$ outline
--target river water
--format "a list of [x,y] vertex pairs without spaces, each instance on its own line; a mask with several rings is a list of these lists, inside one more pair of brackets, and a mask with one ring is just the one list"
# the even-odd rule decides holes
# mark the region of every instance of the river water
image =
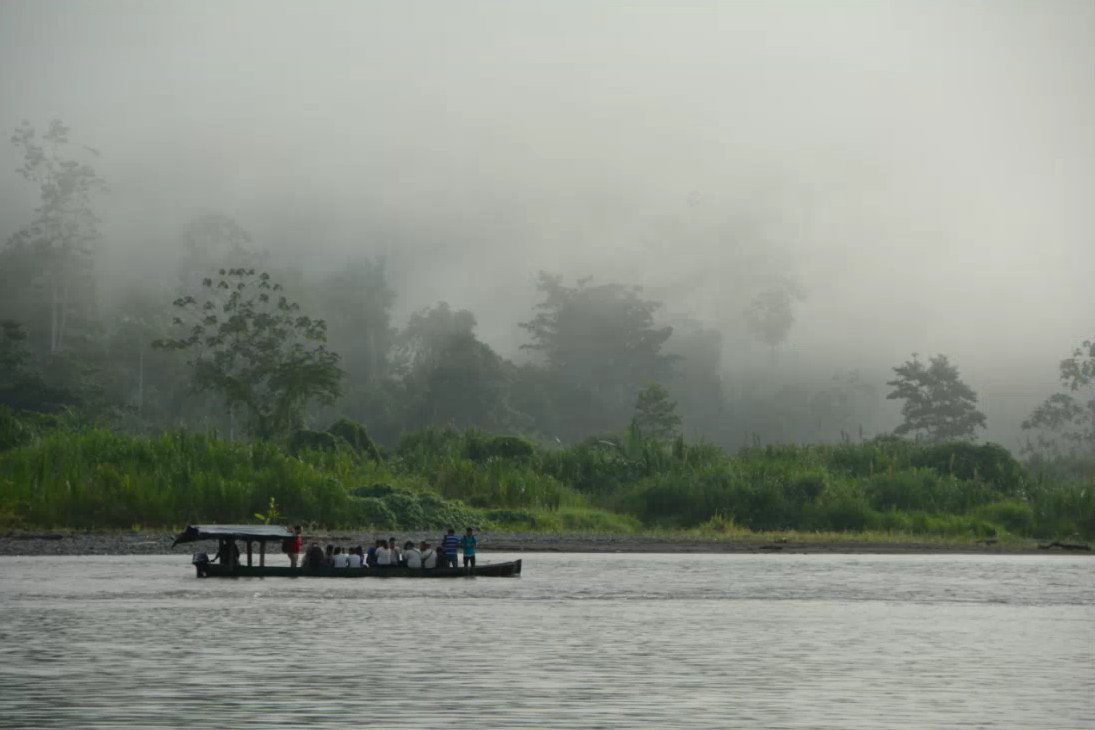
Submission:
[[[1095,560],[1065,556],[633,555],[524,554],[524,577],[447,580],[195,579],[185,556],[0,558],[0,727],[145,727],[594,728],[718,728],[1095,728]],[[518,556],[483,555],[481,562]]]

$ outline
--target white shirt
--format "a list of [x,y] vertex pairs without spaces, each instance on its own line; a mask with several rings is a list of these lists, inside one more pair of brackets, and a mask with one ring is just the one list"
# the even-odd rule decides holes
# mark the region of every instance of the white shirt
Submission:
[[391,553],[386,546],[377,548],[375,553],[378,565],[391,565]]
[[338,554],[333,556],[333,568],[345,568],[349,567],[349,556],[346,554]]
[[437,554],[432,548],[428,548],[425,552],[421,554],[422,566],[427,569],[432,569],[436,567],[437,561]]
[[406,567],[414,569],[418,569],[422,568],[422,563],[421,554],[417,548],[410,548],[403,553],[406,560]]
[[347,556],[348,563],[347,567],[352,568],[362,568],[362,560],[361,556],[355,553],[352,553]]

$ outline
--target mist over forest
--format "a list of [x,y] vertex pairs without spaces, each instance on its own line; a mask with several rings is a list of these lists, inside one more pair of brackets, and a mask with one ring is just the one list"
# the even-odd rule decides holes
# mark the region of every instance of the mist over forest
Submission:
[[[326,322],[326,346],[344,373],[338,394],[308,406],[304,427],[352,417],[384,444],[416,429],[453,424],[565,444],[628,427],[640,392],[655,382],[665,386],[686,435],[732,449],[752,443],[856,441],[892,431],[901,423],[900,404],[885,397],[901,363],[945,354],[976,393],[987,426],[975,435],[1017,451],[1028,436],[1019,424],[1061,386],[1058,364],[1092,336],[1094,249],[1090,201],[1095,198],[1095,6],[1089,3],[724,4],[284,3],[6,2],[0,5],[0,120],[14,143],[0,146],[0,320],[16,322],[45,391],[97,409],[128,430],[241,427],[214,396],[193,394],[185,354],[151,344],[177,335],[174,303],[238,267],[268,273],[305,315]],[[88,216],[53,220],[35,148],[54,162],[57,181],[84,164]],[[75,255],[62,266],[35,247],[35,226],[70,225]]]

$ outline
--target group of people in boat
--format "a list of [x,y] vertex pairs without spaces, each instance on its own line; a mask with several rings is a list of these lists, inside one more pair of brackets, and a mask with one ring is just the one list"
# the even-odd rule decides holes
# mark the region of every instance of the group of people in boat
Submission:
[[300,558],[303,545],[302,528],[297,525],[294,536],[285,546],[292,567],[296,568],[298,564],[305,569],[333,568],[338,569],[381,569],[401,568],[429,570],[437,568],[458,568],[458,554],[463,554],[463,566],[467,569],[474,569],[476,557],[477,539],[473,527],[467,527],[464,535],[458,538],[453,528],[449,528],[435,549],[429,541],[423,540],[417,543],[407,539],[400,548],[395,536],[386,540],[380,539],[366,549],[361,545],[346,548],[328,543],[325,550],[314,540]]

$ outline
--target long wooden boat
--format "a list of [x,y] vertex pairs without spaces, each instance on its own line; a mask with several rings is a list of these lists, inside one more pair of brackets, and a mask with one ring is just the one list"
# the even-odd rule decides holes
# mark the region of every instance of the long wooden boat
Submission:
[[[450,578],[474,576],[479,577],[511,577],[521,575],[522,560],[483,564],[470,569],[454,568],[415,569],[402,567],[358,568],[293,568],[289,566],[266,566],[266,542],[274,542],[280,546],[281,542],[294,536],[286,527],[271,525],[190,525],[176,539],[172,545],[208,540],[218,540],[218,556],[228,556],[227,560],[210,560],[206,553],[194,553],[193,561],[198,577],[315,577],[338,578]],[[246,543],[246,563],[236,549],[236,542]],[[254,564],[256,542],[258,546],[258,565]]]
[[245,577],[354,578],[452,578],[473,576],[478,577],[512,577],[520,575],[522,560],[482,564],[470,570],[459,568],[414,569],[401,567],[359,568],[293,568],[289,566],[255,566],[239,565],[234,570],[229,567],[215,563],[210,563],[198,568],[198,577]]

